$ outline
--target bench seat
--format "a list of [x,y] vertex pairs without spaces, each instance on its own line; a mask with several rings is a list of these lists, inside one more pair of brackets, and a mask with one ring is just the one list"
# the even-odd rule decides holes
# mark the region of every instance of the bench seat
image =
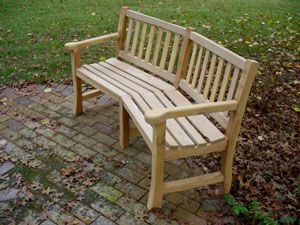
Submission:
[[[178,106],[191,105],[192,103],[170,84],[130,65],[115,58],[111,58],[103,62],[84,65],[77,69],[78,76],[96,88],[102,89],[107,87],[111,93],[105,93],[122,101],[131,118],[140,118],[135,123],[143,136],[151,143],[152,141],[152,126],[145,121],[144,116],[145,112],[152,109],[169,108]],[[183,117],[175,119],[171,119],[167,120],[166,143],[167,147],[183,147],[204,145],[208,143],[214,143],[225,139],[224,134],[212,123],[203,115],[197,115],[195,116]]]

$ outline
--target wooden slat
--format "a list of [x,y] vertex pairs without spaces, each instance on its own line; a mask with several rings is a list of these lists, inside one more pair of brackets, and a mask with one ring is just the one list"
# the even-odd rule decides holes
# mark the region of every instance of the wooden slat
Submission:
[[126,37],[125,50],[126,53],[127,51],[128,53],[130,44],[132,32],[133,23],[133,19],[130,19],[128,25],[128,29]]
[[[170,134],[172,134],[173,138],[182,146],[190,146],[194,145],[194,143],[181,127],[174,119],[170,119],[166,121],[166,126]],[[148,104],[152,109],[158,109],[165,108],[164,106],[157,98],[153,93],[146,93],[142,95],[141,95]]]
[[[180,84],[180,88],[198,103],[205,103],[210,102],[210,101],[206,99],[194,89],[192,88],[190,84],[187,84],[185,80],[181,80]],[[212,113],[210,114],[222,127],[226,129],[228,124],[228,117],[222,112],[218,112],[216,113]]]
[[[198,130],[202,134],[206,137],[207,137],[210,142],[213,142],[221,140],[225,138],[224,134],[223,134],[203,115],[196,115],[194,116],[189,116],[188,118],[189,120]],[[180,92],[176,90],[177,91],[165,91],[166,94],[174,103],[175,104],[179,106],[187,105],[191,105],[193,104],[187,100]]]
[[208,143],[204,145],[199,146],[187,147],[183,147],[179,149],[170,149],[166,150],[165,155],[165,159],[166,161],[189,157],[194,156],[198,156],[206,154],[208,154],[216,152],[220,152],[225,150],[227,145],[227,141],[225,138],[225,140],[218,142],[214,144]]
[[116,57],[118,57],[120,51],[123,50],[124,50],[124,45],[126,33],[126,29],[128,21],[128,17],[126,17],[126,11],[130,8],[126,7],[122,7],[120,14],[119,22],[118,26],[118,30],[119,36],[118,42],[116,50]]
[[152,49],[154,35],[155,27],[152,25],[150,29],[148,41],[147,46],[145,58],[145,62],[149,62],[150,57]]
[[223,71],[224,60],[221,58],[220,57],[218,64],[216,75],[214,80],[212,89],[209,100],[213,102],[215,101],[216,92],[217,92],[219,86],[219,82],[221,77],[222,69]]
[[163,29],[161,28],[159,28],[158,31],[156,42],[154,51],[152,63],[153,65],[157,65],[158,58],[160,50],[162,37],[163,31]]
[[208,60],[209,62],[210,51],[206,50],[205,56],[202,67],[200,75],[198,84],[197,89],[197,90],[200,94],[202,87],[203,83],[205,76],[205,75],[207,68]]
[[139,59],[136,57],[126,53],[123,51],[120,52],[120,57],[128,61],[133,63],[138,66],[159,76],[173,83],[176,78],[176,76],[164,70],[162,70],[158,67]]
[[200,34],[196,33],[197,32],[192,32],[191,35],[191,39],[205,48],[217,55],[236,66],[243,70],[245,67],[246,59],[229,50],[224,47],[205,37]]
[[144,23],[143,26],[141,34],[141,38],[139,46],[138,57],[140,60],[142,57],[144,49],[144,45],[146,36],[147,28],[147,23]]
[[[194,128],[186,118],[182,117],[178,118],[176,118],[176,120],[190,137],[197,145],[202,145],[206,143],[206,142],[196,129]],[[169,108],[173,108],[175,107],[173,103],[161,92],[159,91],[160,92],[155,92],[155,94],[165,107]]]
[[194,68],[195,58],[197,50],[197,44],[195,43],[193,43],[192,55],[191,56],[190,62],[188,67],[189,67],[187,74],[186,80],[188,84],[189,82],[190,84],[191,78],[191,76]]
[[139,69],[126,63],[119,60],[115,58],[111,58],[106,61],[106,62],[121,70],[153,86],[161,90],[174,90],[175,88],[171,85]]
[[224,180],[224,176],[219,172],[214,172],[216,173],[212,173],[194,177],[190,178],[187,178],[179,180],[166,182],[163,185],[163,192],[166,193],[174,192],[178,191],[182,191],[188,189],[194,188],[199,186],[203,186],[217,183],[225,181]]
[[171,31],[178,34],[183,35],[185,31],[185,28],[182,27],[177,25],[173,24],[167,22],[153,17],[142,14],[134,11],[128,10],[126,14],[128,17],[136,19],[141,21],[144,22],[163,28],[163,29]]
[[199,76],[199,73],[202,60],[203,51],[203,47],[201,45],[197,59],[197,61],[193,75],[192,82],[191,84],[193,89],[194,88],[196,87],[197,80]]
[[233,96],[237,82],[240,70],[239,68],[235,67],[232,79],[230,83],[229,92],[228,90],[227,100],[231,100],[233,97]]
[[106,68],[125,78],[135,83],[148,90],[153,92],[155,91],[159,91],[159,89],[155,87],[140,79],[136,78],[136,77],[121,70],[116,67],[113,66],[105,62],[101,62],[98,64],[100,64]]
[[164,44],[162,55],[159,67],[164,70],[166,61],[169,48],[170,44],[171,37],[171,33],[170,31],[166,31],[166,35],[165,39]]
[[138,41],[139,33],[140,25],[140,21],[136,21],[136,23],[134,32],[133,45],[132,43],[131,54],[134,55],[135,55],[136,50]]
[[228,62],[226,66],[225,72],[223,78],[222,82],[218,96],[218,101],[223,101],[224,99],[224,97],[226,89],[228,83],[231,70],[232,66],[232,64]]
[[211,82],[215,71],[215,67],[216,61],[217,56],[214,54],[211,61],[209,70],[208,75],[206,80],[204,89],[203,94],[204,98],[207,98],[209,90],[210,90]]
[[180,36],[177,34],[175,34],[174,41],[171,54],[170,60],[168,68],[168,72],[171,72],[172,74],[174,66],[177,54],[179,44]]

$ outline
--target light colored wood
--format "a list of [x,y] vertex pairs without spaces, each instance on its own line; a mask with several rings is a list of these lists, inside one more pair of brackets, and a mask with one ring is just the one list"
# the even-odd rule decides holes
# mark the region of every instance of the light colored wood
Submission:
[[114,58],[111,58],[106,61],[106,62],[112,65],[117,68],[122,70],[127,73],[157,88],[161,90],[174,90],[174,87],[171,85],[139,69],[126,63]]
[[87,91],[82,94],[82,100],[87,100],[95,97],[100,95],[101,93],[101,91],[97,89],[95,89]]
[[126,14],[128,17],[136,19],[146,23],[152,24],[152,25],[163,28],[164,30],[168,30],[178,34],[183,35],[185,32],[185,28],[159,19],[149,16],[143,14],[130,10],[128,10]]
[[235,67],[232,79],[231,80],[230,85],[227,96],[227,100],[231,100],[233,97],[233,96],[237,82],[238,81],[239,71],[240,71],[239,68]]
[[116,49],[116,57],[118,57],[120,51],[123,50],[124,50],[124,46],[126,31],[126,27],[128,22],[128,18],[126,16],[126,11],[130,8],[123,6],[120,13],[118,28],[119,37],[118,42]]
[[65,44],[65,49],[68,50],[79,50],[79,49],[87,47],[92,45],[99,44],[114,40],[118,40],[119,36],[119,33],[111,33],[113,34],[109,34],[98,37],[93,38],[84,40],[82,41],[74,42],[70,42]]
[[225,178],[224,183],[224,194],[228,194],[231,188],[232,178],[232,171],[233,159],[235,151],[236,143],[243,116],[246,106],[247,101],[251,88],[253,82],[258,69],[258,62],[251,60],[247,60],[244,71],[242,73],[241,77],[235,98],[239,103],[237,110],[231,113],[228,128],[226,134],[228,138],[228,145],[226,151],[222,154],[221,171]]
[[133,63],[136,65],[141,67],[148,71],[149,71],[173,83],[176,78],[176,76],[175,75],[164,70],[162,70],[158,67],[153,65],[154,64],[146,63],[145,61],[141,60],[134,56],[128,54],[122,51],[120,53],[120,57]]
[[190,36],[191,40],[197,43],[220,57],[225,59],[229,62],[243,70],[245,67],[245,65],[246,59],[229,50],[222,46],[196,32],[192,32]]
[[212,57],[209,70],[208,75],[206,80],[204,89],[203,93],[203,97],[207,99],[209,90],[210,90],[211,82],[212,81],[215,70],[216,58],[218,57],[214,54]]
[[197,59],[197,61],[193,75],[192,81],[191,85],[193,89],[196,87],[197,80],[199,76],[199,73],[202,60],[203,51],[203,47],[201,45]]
[[202,66],[200,75],[198,83],[197,88],[198,93],[200,93],[202,89],[203,81],[204,81],[207,68],[208,60],[209,62],[210,51],[206,50],[204,59],[203,64]]
[[175,34],[174,41],[172,49],[172,51],[169,64],[168,68],[168,72],[172,73],[173,71],[174,66],[176,58],[179,45],[180,37],[178,34]]
[[224,111],[228,111],[235,110],[237,106],[237,101],[233,100],[229,100],[229,101],[218,102],[208,103],[189,105],[185,106],[181,106],[174,108],[169,108],[157,109],[145,112],[145,118],[147,122],[151,124],[155,124],[160,123],[168,119],[173,118],[196,115],[201,114],[217,112]]
[[191,76],[194,68],[195,58],[197,50],[197,44],[195,43],[193,43],[193,48],[191,57],[190,62],[188,66],[189,69],[188,70],[186,79],[187,83],[190,83],[191,79]]
[[131,50],[131,54],[134,55],[135,55],[138,41],[139,33],[140,25],[140,21],[136,21],[136,23],[134,31],[134,35],[133,42]]
[[180,52],[178,63],[178,67],[176,73],[176,78],[174,84],[175,88],[177,89],[179,86],[180,79],[183,79],[186,73],[187,66],[192,45],[192,41],[190,41],[190,35],[194,28],[187,27],[183,39],[183,41]]
[[224,96],[226,91],[226,88],[228,83],[231,70],[232,66],[232,64],[231,63],[227,63],[225,71],[222,82],[218,96],[218,100],[216,101],[222,101],[224,100]]
[[123,105],[123,104],[122,100],[119,104],[119,117],[120,135],[120,145],[122,149],[124,149],[128,147],[129,143],[129,115]]
[[131,39],[133,24],[133,19],[129,19],[128,28],[126,37],[125,48],[125,52],[129,52],[129,50]]
[[213,85],[210,96],[209,100],[213,102],[215,101],[216,94],[219,87],[219,82],[221,77],[222,69],[223,71],[224,60],[221,58],[220,57],[218,64],[216,75],[214,80]]
[[162,55],[159,67],[163,70],[165,69],[165,67],[167,56],[169,49],[171,37],[171,33],[170,31],[166,31],[166,35],[165,39],[164,44]]
[[[190,85],[185,82],[185,80],[181,80],[180,83],[180,88],[186,93],[194,100],[197,102],[195,103],[206,103],[210,102],[210,101],[206,99],[194,89]],[[225,116],[223,112],[216,112],[218,113],[214,113],[210,114],[222,127],[226,129],[229,120],[227,116]]]
[[77,50],[75,50],[71,51],[71,60],[72,70],[73,88],[73,97],[74,95],[73,112],[76,116],[77,115],[81,114],[83,109],[82,102],[82,94],[81,79],[77,77],[77,71],[76,71],[80,66],[80,52],[78,48]]
[[158,31],[157,37],[155,45],[155,47],[153,55],[152,64],[156,66],[157,64],[159,54],[160,50],[162,37],[163,33],[163,29],[161,28],[159,28]]
[[143,26],[141,34],[141,38],[139,46],[138,57],[140,59],[142,58],[144,49],[144,45],[146,36],[147,28],[147,23],[144,23]]
[[225,181],[224,180],[224,176],[219,172],[214,172],[216,173],[207,174],[189,178],[182,179],[180,180],[165,182],[163,185],[163,193],[169,193],[173,192],[182,191],[188,189],[194,188],[200,186],[204,186],[221,182]]
[[198,156],[206,154],[208,154],[216,152],[220,152],[225,150],[227,145],[227,141],[226,139],[219,142],[213,144],[211,143],[203,144],[198,146],[196,145],[192,147],[182,147],[178,149],[172,149],[166,150],[165,155],[165,161],[174,160],[182,158],[190,157],[194,156]]
[[164,182],[163,184],[164,172],[164,163],[165,141],[165,136],[166,124],[164,123],[160,123],[162,124],[157,124],[153,126],[153,140],[152,155],[151,178],[151,182],[148,200],[147,206],[149,210],[153,208],[161,208],[162,202],[163,190]]
[[154,36],[155,26],[152,25],[150,28],[149,36],[147,46],[145,58],[145,62],[149,62],[150,57],[152,49],[153,41]]

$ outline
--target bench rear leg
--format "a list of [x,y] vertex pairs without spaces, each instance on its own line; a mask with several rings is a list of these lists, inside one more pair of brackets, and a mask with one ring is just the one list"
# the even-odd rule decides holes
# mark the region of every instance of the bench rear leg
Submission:
[[82,102],[82,93],[81,84],[82,82],[80,78],[76,77],[74,77],[73,80],[73,93],[74,98],[73,107],[73,112],[75,115],[79,115],[82,114],[83,109]]
[[231,190],[232,180],[232,179],[233,159],[234,155],[235,146],[232,146],[228,145],[228,148],[222,153],[221,166],[221,171],[224,176],[224,194],[229,194],[230,190]]
[[119,117],[120,135],[120,144],[122,149],[124,149],[128,147],[129,145],[129,115],[125,108],[124,107],[122,102],[120,102],[119,107],[120,107],[119,114],[120,119]]

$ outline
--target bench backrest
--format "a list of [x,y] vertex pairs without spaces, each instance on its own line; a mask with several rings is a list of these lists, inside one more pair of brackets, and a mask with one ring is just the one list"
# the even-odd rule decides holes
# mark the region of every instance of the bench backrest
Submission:
[[[123,6],[121,13],[118,31],[120,35],[117,51],[117,56],[158,75],[167,80],[171,81],[175,87],[179,87],[198,103],[222,101],[234,99],[238,101],[241,109],[238,118],[242,116],[254,77],[257,71],[257,62],[251,60],[247,60],[213,41],[193,31],[193,28],[186,28],[173,24],[136,12],[130,10]],[[227,128],[228,124],[230,120],[227,112],[210,114],[222,127]]]
[[186,29],[174,24],[130,10],[123,8],[121,14],[119,25],[119,34],[120,32],[119,46],[117,52],[117,57],[121,58],[133,63],[138,66],[143,68],[148,71],[152,72],[173,83],[176,79],[177,65],[183,38]]

